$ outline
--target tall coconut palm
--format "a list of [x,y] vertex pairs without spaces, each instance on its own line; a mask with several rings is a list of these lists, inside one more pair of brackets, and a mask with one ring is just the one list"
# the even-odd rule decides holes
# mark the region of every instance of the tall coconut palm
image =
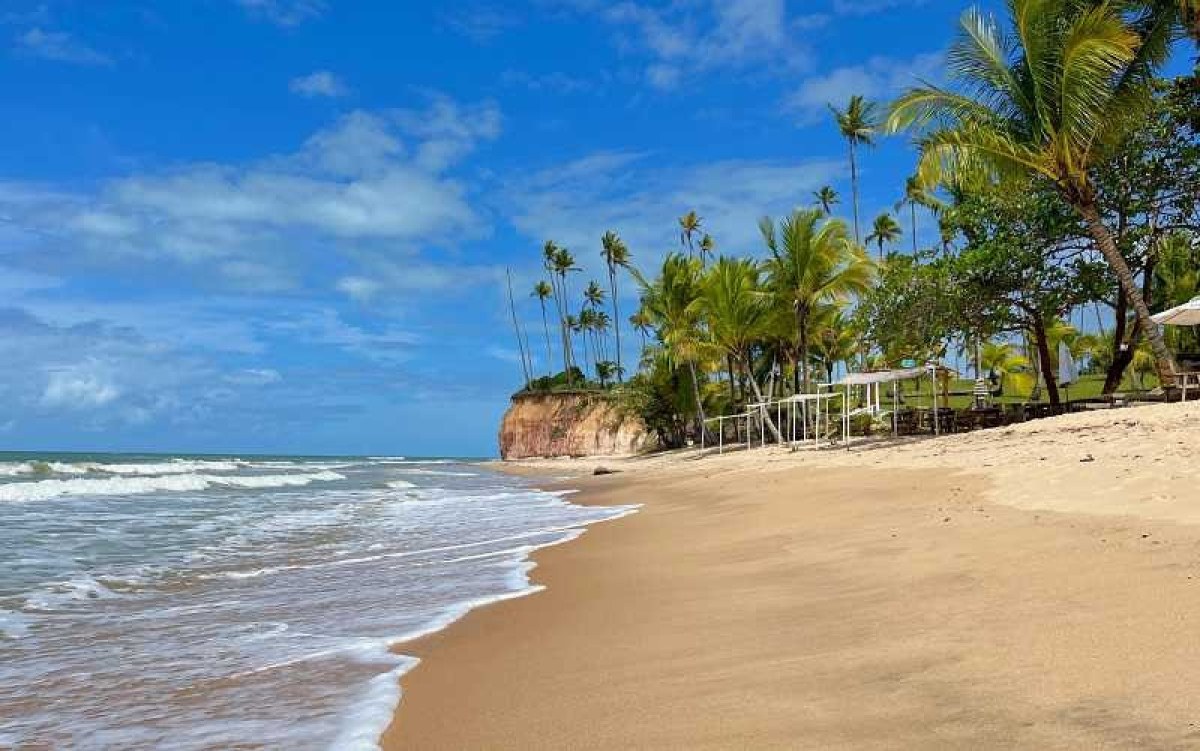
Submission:
[[590,280],[584,291],[584,300],[586,305],[596,309],[602,306],[605,300],[605,292],[597,280]]
[[552,288],[552,294],[558,315],[560,340],[563,358],[563,368],[565,376],[569,382],[570,377],[573,353],[569,344],[569,329],[567,322],[566,296],[560,286],[560,274],[558,266],[562,249],[552,240],[547,240],[543,247],[543,266],[549,275]]
[[826,185],[813,193],[813,196],[825,215],[831,215],[833,207],[840,203],[840,199],[836,191],[830,186]]
[[623,368],[622,364],[620,316],[616,278],[617,268],[627,268],[630,261],[630,256],[627,246],[615,232],[607,231],[602,238],[602,254],[608,271],[616,341],[616,372],[618,381],[623,381]]
[[923,184],[964,183],[983,178],[1028,180],[1031,175],[1051,181],[1086,224],[1091,237],[1113,271],[1152,348],[1161,382],[1173,383],[1173,363],[1158,325],[1151,320],[1148,307],[1098,207],[1097,191],[1089,173],[1107,145],[1117,142],[1147,109],[1153,74],[1166,58],[1177,20],[1175,14],[1147,13],[1130,23],[1110,3],[1082,3],[1077,0],[1008,0],[1012,33],[1003,32],[994,20],[973,8],[961,17],[961,33],[947,57],[951,87],[922,86],[908,91],[893,104],[887,120],[888,131],[922,128],[918,174]]
[[805,392],[810,389],[809,358],[809,319],[818,305],[834,302],[843,302],[867,289],[873,276],[873,265],[860,247],[849,238],[847,228],[843,220],[826,218],[817,210],[797,210],[777,224],[767,216],[760,221],[760,229],[765,243],[771,255],[766,264],[768,286],[780,304],[790,308],[794,317],[799,380]]
[[838,305],[824,305],[812,317],[809,336],[812,342],[812,348],[824,369],[827,382],[832,383],[835,369],[838,363],[847,363],[857,355],[861,346],[861,334]]
[[[581,270],[575,264],[574,257],[568,249],[555,245],[552,262],[552,271],[558,276],[559,284],[559,294],[562,301],[563,317],[564,348],[567,353],[567,360],[574,365],[574,352],[572,340],[572,333],[578,328],[567,320],[567,302],[570,298],[567,280],[567,274]],[[568,368],[568,379],[570,373]]]
[[648,345],[647,336],[651,328],[653,321],[648,312],[643,308],[638,308],[640,309],[629,317],[629,323],[641,336],[643,353]]
[[710,234],[704,233],[701,238],[699,245],[700,257],[702,264],[706,264],[709,259],[713,258],[715,251],[715,242]]
[[680,228],[680,240],[681,246],[687,250],[690,259],[694,252],[694,236],[701,231],[702,219],[693,209],[679,218],[678,221]]
[[866,238],[868,243],[877,243],[880,261],[884,259],[884,244],[894,244],[902,235],[902,228],[889,213],[885,212],[876,217],[873,223],[872,231]]
[[594,370],[595,363],[599,362],[600,357],[595,328],[595,319],[596,313],[595,308],[584,306],[575,318],[576,328],[583,342],[585,364],[589,370]]
[[897,212],[907,207],[910,213],[910,232],[914,256],[919,250],[918,241],[917,207],[923,207],[936,210],[943,208],[941,204],[920,181],[916,176],[911,176],[906,179],[904,194],[894,207]]
[[531,295],[537,298],[540,304],[544,327],[547,355],[547,367],[552,374],[552,365],[553,359],[552,352],[551,341],[546,310],[546,300],[553,297],[553,288],[546,280],[539,280],[534,286],[533,291]]
[[696,365],[702,355],[701,326],[699,312],[694,304],[700,293],[702,269],[698,260],[671,252],[664,260],[659,276],[651,282],[634,269],[630,270],[642,293],[642,308],[658,330],[659,337],[672,363],[685,365],[689,372],[702,441],[706,435],[705,414]]
[[848,142],[851,177],[854,236],[856,242],[862,243],[859,214],[859,187],[857,157],[858,146],[872,146],[878,126],[877,106],[860,95],[854,95],[850,99],[844,112],[830,105],[830,109],[834,115],[840,134]]
[[[770,315],[770,297],[760,286],[760,270],[752,259],[734,259],[722,256],[706,274],[701,287],[701,293],[692,305],[706,320],[710,341],[738,365],[752,387],[756,402],[762,403],[764,399],[750,364],[750,346],[763,334]],[[763,412],[762,418],[778,443],[783,444],[783,437],[768,411]]]

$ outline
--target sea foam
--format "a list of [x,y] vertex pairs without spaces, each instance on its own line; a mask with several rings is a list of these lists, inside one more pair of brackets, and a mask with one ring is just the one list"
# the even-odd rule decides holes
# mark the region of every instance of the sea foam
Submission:
[[120,496],[165,492],[194,492],[217,486],[264,489],[278,487],[303,486],[316,482],[330,482],[345,479],[343,475],[327,470],[314,473],[227,476],[204,474],[173,474],[158,476],[122,476],[103,478],[48,479],[31,482],[15,482],[0,485],[0,502],[24,502],[46,500],[66,496],[103,495]]

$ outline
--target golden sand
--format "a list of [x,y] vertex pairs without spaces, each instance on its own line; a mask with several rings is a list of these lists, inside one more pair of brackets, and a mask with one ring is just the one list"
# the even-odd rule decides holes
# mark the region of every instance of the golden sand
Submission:
[[1200,405],[1176,405],[1064,417],[997,431],[846,452],[749,452],[696,460],[685,455],[642,460],[533,463],[524,469],[553,475],[588,472],[599,463],[623,470],[621,474],[570,481],[582,503],[645,503],[640,514],[592,527],[580,540],[538,552],[533,578],[545,592],[476,610],[445,631],[401,648],[423,662],[402,680],[404,696],[384,749],[678,749],[1200,748],[1200,525],[1200,465],[1192,448],[1200,439]]

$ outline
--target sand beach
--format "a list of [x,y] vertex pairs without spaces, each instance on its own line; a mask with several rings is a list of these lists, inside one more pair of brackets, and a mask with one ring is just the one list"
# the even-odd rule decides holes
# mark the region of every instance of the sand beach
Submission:
[[[1200,693],[1193,686],[1200,662],[1195,636],[1200,619],[1200,468],[1193,455],[1200,434],[1200,403],[1090,412],[958,436],[817,452],[770,449],[697,458],[694,453],[616,460],[522,462],[504,469],[535,474],[543,485],[581,489],[572,499],[585,504],[643,503],[640,513],[591,527],[580,539],[536,552],[532,578],[544,591],[476,610],[446,630],[397,648],[422,660],[402,681],[403,701],[383,741],[384,749],[841,748],[1193,748],[1200,744]],[[599,463],[619,473],[591,477]]]

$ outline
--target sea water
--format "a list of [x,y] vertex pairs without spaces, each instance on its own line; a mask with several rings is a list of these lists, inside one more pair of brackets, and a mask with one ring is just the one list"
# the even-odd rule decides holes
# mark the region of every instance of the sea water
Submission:
[[585,525],[631,513],[632,507],[600,508],[573,505],[565,493],[542,492],[522,481],[454,460],[271,457],[47,456],[0,454],[0,749],[374,749],[400,698],[400,676],[416,661],[392,650],[398,643],[444,627],[474,606],[531,593],[529,552],[579,535]]

